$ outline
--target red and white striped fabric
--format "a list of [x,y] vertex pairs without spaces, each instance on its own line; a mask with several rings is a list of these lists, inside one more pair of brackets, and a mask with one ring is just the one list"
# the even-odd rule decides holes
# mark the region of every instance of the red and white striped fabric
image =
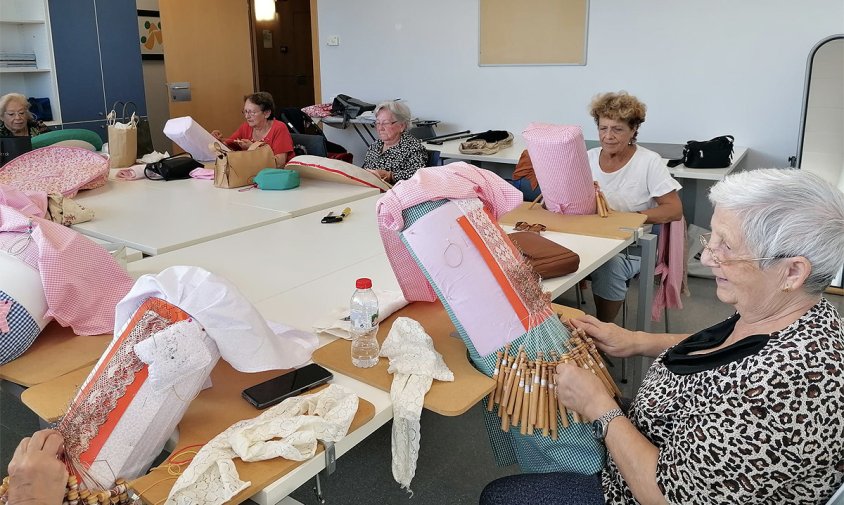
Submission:
[[35,257],[48,305],[47,318],[53,318],[63,326],[70,326],[77,335],[95,335],[113,332],[115,306],[131,289],[133,281],[106,249],[98,245],[71,229],[45,219],[25,215],[13,208],[0,205],[0,235],[22,238],[32,224],[32,243],[21,253],[24,259]]
[[410,301],[435,301],[437,297],[421,270],[399,237],[399,232],[405,228],[402,211],[424,202],[445,199],[479,198],[496,219],[500,216],[512,210],[522,202],[522,193],[492,172],[461,162],[419,169],[411,179],[399,182],[378,201],[377,208],[379,228],[388,258],[406,299]]
[[596,214],[596,198],[583,135],[580,127],[571,125],[557,125],[541,123],[530,123],[522,133],[527,145],[528,151],[543,197],[546,209],[563,214]]

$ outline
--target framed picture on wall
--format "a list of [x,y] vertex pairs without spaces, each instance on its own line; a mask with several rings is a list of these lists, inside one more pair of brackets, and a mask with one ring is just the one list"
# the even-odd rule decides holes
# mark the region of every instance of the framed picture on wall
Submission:
[[163,43],[163,38],[159,11],[147,10],[137,10],[138,18],[139,41],[140,45],[142,59],[147,60],[163,60],[164,56]]

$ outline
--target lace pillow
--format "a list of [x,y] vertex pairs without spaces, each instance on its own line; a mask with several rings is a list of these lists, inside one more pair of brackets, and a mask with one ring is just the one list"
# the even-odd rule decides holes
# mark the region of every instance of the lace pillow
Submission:
[[206,346],[203,342],[207,337],[204,329],[191,318],[171,325],[136,344],[134,350],[140,360],[149,366],[149,381],[154,391],[158,392],[173,386],[187,375],[200,370],[207,366],[213,359]]

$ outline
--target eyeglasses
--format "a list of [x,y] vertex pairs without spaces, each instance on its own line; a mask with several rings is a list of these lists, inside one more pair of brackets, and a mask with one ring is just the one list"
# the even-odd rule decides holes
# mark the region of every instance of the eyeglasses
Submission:
[[256,111],[244,110],[242,112],[243,115],[248,117],[256,115],[261,113],[264,111],[258,110]]
[[376,128],[379,127],[384,127],[392,125],[398,123],[398,121],[377,122],[377,120],[374,124]]
[[[747,262],[767,260],[778,259],[783,259],[787,256],[781,256],[750,258],[733,258],[721,259],[722,252],[716,252],[715,248],[714,248],[709,245],[712,233],[708,233],[700,235],[700,241],[705,251],[709,253],[713,262],[714,262],[719,266],[726,264],[741,262]],[[719,251],[723,247],[720,243],[718,247]]]
[[516,231],[528,231],[540,233],[548,228],[543,224],[539,223],[533,224],[528,223],[524,221],[520,221],[515,224],[514,229]]
[[8,111],[4,113],[7,117],[12,118],[17,117],[21,118],[26,117],[26,111],[20,111],[16,112]]

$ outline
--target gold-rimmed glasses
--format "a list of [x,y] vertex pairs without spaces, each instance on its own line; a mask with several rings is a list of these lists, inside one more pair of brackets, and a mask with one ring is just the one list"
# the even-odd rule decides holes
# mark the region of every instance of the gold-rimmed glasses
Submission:
[[[761,257],[753,258],[729,258],[723,259],[723,251],[717,251],[709,245],[712,233],[700,234],[700,241],[705,251],[709,253],[713,262],[720,266],[726,264],[730,264],[740,262],[748,262],[777,259],[782,259],[786,256]],[[722,247],[719,243],[718,250],[722,249]]]
[[393,125],[399,122],[400,121],[375,121],[374,124],[376,128],[381,127],[385,127]]

